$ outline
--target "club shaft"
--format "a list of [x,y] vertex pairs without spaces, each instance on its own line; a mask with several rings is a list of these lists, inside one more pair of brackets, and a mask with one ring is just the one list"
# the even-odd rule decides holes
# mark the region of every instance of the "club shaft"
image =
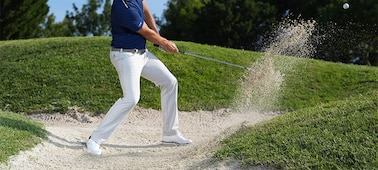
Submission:
[[180,50],[180,54],[181,53],[189,55],[200,58],[208,60],[213,61],[220,63],[221,63],[232,66],[240,68],[247,69],[249,70],[249,68],[247,67],[232,63],[224,61],[209,57],[200,55],[194,53],[183,51]]

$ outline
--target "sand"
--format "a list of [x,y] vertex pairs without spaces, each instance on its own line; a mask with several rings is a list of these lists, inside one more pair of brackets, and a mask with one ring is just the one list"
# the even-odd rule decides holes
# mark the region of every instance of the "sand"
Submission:
[[[98,156],[91,155],[87,150],[84,144],[91,133],[97,126],[101,120],[103,116],[91,117],[89,113],[80,113],[74,108],[65,114],[45,114],[33,115],[31,118],[43,123],[48,133],[48,139],[30,150],[20,152],[17,156],[12,156],[6,164],[0,165],[0,169],[22,170],[26,169],[30,170],[51,169],[57,170],[80,169],[152,169],[241,169],[240,164],[236,161],[231,160],[221,162],[213,160],[213,154],[215,150],[221,146],[220,141],[234,132],[242,126],[247,125],[252,125],[270,119],[278,115],[271,113],[261,113],[252,111],[244,113],[235,112],[229,109],[223,109],[215,111],[179,112],[180,129],[181,133],[186,137],[194,141],[190,145],[161,144],[162,133],[161,126],[162,122],[160,110],[146,109],[137,107],[133,111],[117,129],[111,137],[106,142],[101,145],[102,155]],[[248,167],[254,169],[264,169],[264,167]]]

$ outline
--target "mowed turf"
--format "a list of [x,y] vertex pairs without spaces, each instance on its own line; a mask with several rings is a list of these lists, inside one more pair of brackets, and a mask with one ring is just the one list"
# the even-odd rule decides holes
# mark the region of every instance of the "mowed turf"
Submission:
[[[377,165],[377,123],[378,69],[374,67],[340,64],[307,59],[300,59],[292,57],[275,57],[276,68],[282,70],[286,78],[278,95],[279,101],[271,110],[286,112],[283,116],[257,126],[243,128],[235,135],[225,140],[223,148],[215,154],[218,159],[228,158],[241,160],[246,167],[261,164],[287,169],[374,169]],[[72,106],[96,114],[105,112],[122,93],[119,84],[117,74],[109,60],[110,37],[76,37],[74,38],[55,38],[7,41],[0,41],[0,92],[0,110],[6,111],[1,121],[0,127],[9,129],[0,132],[3,141],[10,144],[0,152],[3,160],[21,150],[11,136],[21,129],[12,127],[25,120],[8,121],[13,114],[22,112],[35,113],[65,112]],[[155,53],[167,66],[177,78],[179,82],[179,109],[187,111],[206,110],[213,110],[232,107],[240,92],[239,86],[247,70],[182,54],[170,54],[162,52],[148,43],[149,50]],[[264,55],[255,52],[218,47],[187,42],[177,42],[179,49],[249,67]],[[140,106],[148,108],[160,109],[159,89],[152,83],[142,79],[142,88]],[[36,130],[25,128],[36,140],[31,140],[29,135],[18,135],[17,141],[30,144],[25,146],[31,148],[40,139],[44,139],[42,127],[36,125]],[[291,63],[301,63],[285,68],[290,65],[282,65],[283,61]]]
[[[0,108],[17,112],[48,112],[65,111],[71,106],[76,106],[95,113],[103,113],[122,95],[117,74],[109,59],[110,37],[79,37],[75,38],[57,38],[10,41],[0,42],[1,55],[0,74],[1,79],[0,90],[4,92],[0,94]],[[202,109],[207,110],[229,107],[233,99],[238,81],[245,70],[238,68],[181,54],[167,54],[148,44],[150,50],[158,56],[178,79],[179,83],[179,109],[189,111]],[[183,42],[177,42],[180,48],[235,63],[248,65],[256,59],[260,54],[258,53],[215,47]],[[142,87],[140,105],[144,107],[159,109],[160,105],[159,89],[152,83],[142,78]]]

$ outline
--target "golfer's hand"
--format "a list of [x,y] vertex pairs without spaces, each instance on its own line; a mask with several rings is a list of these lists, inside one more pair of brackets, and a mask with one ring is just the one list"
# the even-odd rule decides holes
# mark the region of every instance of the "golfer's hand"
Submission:
[[163,45],[159,47],[163,48],[166,52],[173,53],[178,53],[179,51],[175,43],[171,41],[166,41],[168,42]]

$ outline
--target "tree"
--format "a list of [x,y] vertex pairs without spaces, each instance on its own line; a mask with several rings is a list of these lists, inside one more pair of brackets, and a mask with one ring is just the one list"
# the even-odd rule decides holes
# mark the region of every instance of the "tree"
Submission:
[[378,41],[378,5],[376,0],[349,0],[350,8],[348,9],[343,9],[339,0],[332,0],[325,5],[318,8],[320,14],[318,19],[321,23],[323,28],[332,28],[333,31],[326,31],[325,34],[330,35],[325,39],[325,43],[319,47],[319,56],[322,56],[325,60],[348,63],[352,63],[368,65],[377,65]]
[[163,13],[166,21],[161,27],[161,33],[171,39],[190,41],[227,47],[248,49],[249,50],[261,50],[260,46],[262,42],[266,42],[265,37],[269,37],[269,33],[284,19],[290,16],[294,19],[308,20],[309,19],[314,20],[318,23],[318,27],[313,35],[312,39],[317,40],[318,44],[312,44],[316,50],[316,54],[312,55],[316,58],[331,61],[348,63],[357,59],[359,64],[376,65],[378,53],[378,6],[375,0],[347,0],[351,7],[346,10],[341,7],[345,1],[337,0],[311,0],[307,1],[299,0],[287,0],[283,1],[271,0],[170,0],[168,3],[168,9]]
[[[74,36],[93,36],[110,35],[110,16],[111,4],[110,0],[88,0],[88,4],[84,4],[81,10],[81,12],[75,4],[73,4],[74,12],[68,12],[64,20],[68,23],[72,23],[71,25],[75,27],[74,32],[70,33]],[[97,12],[104,3],[102,14]]]
[[258,40],[267,30],[271,24],[275,22],[275,7],[270,5],[270,4],[259,1],[249,0],[213,0],[205,3],[205,7],[199,11],[200,16],[196,22],[194,22],[197,26],[195,30],[195,40],[202,43],[206,43],[228,47],[247,49],[252,49],[256,50],[259,49],[261,44],[258,44]]
[[288,12],[295,16],[299,16],[303,19],[315,19],[318,23],[318,27],[316,36],[321,36],[321,43],[316,44],[317,51],[314,56],[319,59],[337,62],[342,62],[346,63],[353,62],[360,64],[374,65],[374,59],[376,62],[376,55],[378,51],[377,41],[378,37],[377,31],[378,29],[378,6],[376,0],[349,0],[350,8],[348,9],[343,9],[342,6],[345,1],[335,0],[313,0],[309,1],[295,0],[280,1],[270,0],[271,5],[277,6],[277,16],[283,16],[281,15]]
[[40,37],[58,37],[73,36],[76,29],[72,21],[66,18],[61,22],[57,23],[55,23],[55,18],[54,14],[50,14],[47,18],[45,23],[43,25],[43,30]]
[[24,39],[29,38],[35,38],[39,37],[42,30],[41,25],[45,20],[49,10],[49,8],[47,4],[47,0],[0,0],[0,40]]
[[[210,0],[171,0],[167,2],[168,9],[164,11],[163,15],[166,21],[163,25],[159,25],[161,29],[160,28],[160,33],[165,36],[170,37],[168,38],[173,39],[193,41],[196,36],[193,30],[200,26],[193,24],[199,17],[203,17],[197,12],[205,6],[204,2],[208,2]],[[158,22],[161,23],[163,22]]]
[[[80,11],[76,4],[72,4],[74,12],[66,11],[66,15],[63,21],[55,24],[55,16],[52,14],[47,17],[46,21],[43,25],[44,30],[43,31],[41,37],[46,37],[69,36],[95,36],[110,35],[110,16],[111,4],[110,0],[88,0],[88,4],[84,4]],[[103,6],[101,14],[98,12]]]
[[171,39],[185,40],[216,45],[231,47],[235,48],[256,49],[258,46],[257,40],[264,30],[275,20],[274,16],[275,8],[267,3],[250,0],[172,0],[168,2],[168,9],[164,11],[164,15],[166,22],[161,28],[161,33]]

